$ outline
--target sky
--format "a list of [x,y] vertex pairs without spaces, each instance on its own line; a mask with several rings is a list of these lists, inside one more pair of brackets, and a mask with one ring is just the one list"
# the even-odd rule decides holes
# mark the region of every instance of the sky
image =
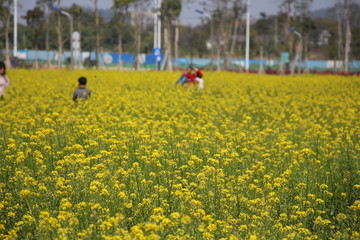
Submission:
[[[188,1],[183,0],[183,10],[180,16],[180,20],[182,25],[193,26],[198,25],[201,21],[201,15],[195,12],[195,9],[203,10],[201,5],[199,4],[200,0],[193,0],[193,3],[187,3]],[[251,0],[251,18],[258,18],[261,11],[269,15],[270,14],[274,14],[278,12],[278,7],[280,0]],[[313,0],[311,7],[312,10],[322,9],[323,8],[332,7],[338,0]],[[62,0],[60,7],[66,7],[70,6],[74,3],[81,5],[85,7],[93,7],[94,0]],[[24,7],[21,9],[19,9],[19,16],[25,15],[27,10],[35,7],[36,0],[18,0],[18,3]],[[113,3],[113,0],[98,0],[98,9],[110,9]]]

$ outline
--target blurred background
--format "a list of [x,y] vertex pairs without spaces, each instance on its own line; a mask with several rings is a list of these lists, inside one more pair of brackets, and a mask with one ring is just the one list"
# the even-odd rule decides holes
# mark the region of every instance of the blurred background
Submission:
[[265,73],[324,72],[356,73],[360,68],[360,4],[359,0],[182,0],[63,0],[2,0],[0,4],[0,29],[0,57],[9,67],[40,68],[103,68],[127,70],[165,69],[170,71],[185,68],[191,64],[204,69],[215,70],[247,71]]

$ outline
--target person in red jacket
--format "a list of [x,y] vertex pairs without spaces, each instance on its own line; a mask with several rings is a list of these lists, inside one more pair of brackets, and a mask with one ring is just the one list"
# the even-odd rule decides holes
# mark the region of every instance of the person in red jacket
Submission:
[[183,85],[188,82],[191,86],[192,85],[198,84],[198,89],[203,89],[204,85],[203,78],[202,80],[203,74],[198,68],[192,67],[188,67],[186,72],[184,72],[181,76],[175,83],[175,84],[180,83]]
[[189,82],[189,78],[191,77],[191,69],[192,71],[191,67],[188,67],[186,71],[186,72],[183,73],[180,77],[175,83],[175,85],[179,83],[181,83],[181,85],[185,85],[184,84]]
[[203,73],[197,68],[193,68],[195,77],[194,80],[198,85],[198,89],[203,89],[204,87],[204,82],[202,78],[203,77]]
[[189,80],[187,81],[191,84],[189,85],[194,85],[195,83],[196,74],[195,73],[193,68],[190,68],[190,71],[187,72],[183,75]]

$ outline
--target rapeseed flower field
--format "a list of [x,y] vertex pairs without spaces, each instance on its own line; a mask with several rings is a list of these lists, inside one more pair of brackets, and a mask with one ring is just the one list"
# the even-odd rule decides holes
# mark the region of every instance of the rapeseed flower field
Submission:
[[[84,70],[80,71],[52,70],[31,71],[18,69],[7,72],[11,82],[1,106],[0,121],[0,239],[230,239],[360,239],[359,161],[360,157],[359,135],[360,78],[356,77],[304,75],[300,77],[260,75],[216,72],[205,72],[205,88],[201,91],[191,87],[173,85],[180,73],[154,72],[125,72]],[[91,99],[76,104],[71,100],[79,76],[88,77],[88,88],[92,90]]]

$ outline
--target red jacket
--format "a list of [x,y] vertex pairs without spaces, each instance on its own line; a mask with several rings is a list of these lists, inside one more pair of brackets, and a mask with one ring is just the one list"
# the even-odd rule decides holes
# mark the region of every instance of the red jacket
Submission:
[[188,78],[189,79],[189,83],[192,84],[196,83],[195,82],[195,78],[198,77],[194,74],[190,73],[184,73],[184,76]]
[[203,74],[200,70],[196,70],[195,75],[196,73],[196,77],[201,78],[202,78]]

